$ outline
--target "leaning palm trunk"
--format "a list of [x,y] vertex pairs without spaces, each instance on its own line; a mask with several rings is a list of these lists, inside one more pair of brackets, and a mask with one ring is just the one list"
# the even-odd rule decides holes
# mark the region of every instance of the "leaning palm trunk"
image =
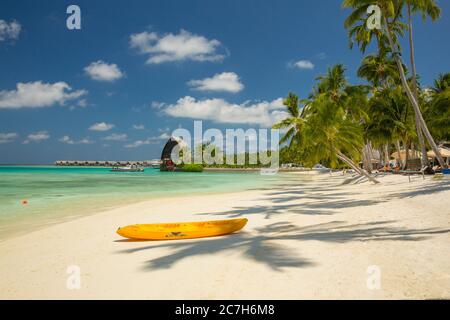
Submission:
[[412,92],[408,84],[403,66],[403,64],[397,51],[392,37],[391,32],[386,14],[384,14],[384,22],[386,30],[386,34],[392,51],[399,70],[402,85],[412,105],[419,122],[424,134],[428,141],[435,154],[438,161],[442,167],[446,167],[446,163],[445,163],[433,138],[429,130],[421,113],[419,105]]
[[338,158],[348,165],[359,174],[362,176],[366,177],[368,180],[376,184],[379,184],[380,182],[374,178],[369,175],[364,169],[360,169],[352,160],[343,154],[343,153],[336,149],[335,151]]
[[417,114],[415,117],[416,130],[418,135],[418,139],[421,151],[421,163],[422,167],[426,167],[428,164],[427,152],[424,138],[422,129],[420,125],[420,120]]
[[[412,88],[415,99],[419,102],[419,97],[417,81],[417,74],[415,60],[415,51],[413,33],[413,28],[411,8],[411,4],[409,3],[407,4],[408,10],[409,34],[410,55],[412,74]],[[421,152],[421,164],[423,168],[428,165],[427,151],[424,138],[422,129],[420,124],[420,120],[417,113],[415,116],[415,121],[419,144]]]

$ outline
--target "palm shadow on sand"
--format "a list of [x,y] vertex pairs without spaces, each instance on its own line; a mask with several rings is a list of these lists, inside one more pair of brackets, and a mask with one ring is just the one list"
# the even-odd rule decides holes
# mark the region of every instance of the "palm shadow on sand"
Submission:
[[161,243],[157,242],[136,248],[119,251],[121,253],[131,254],[139,251],[163,248],[168,248],[172,253],[146,261],[143,268],[147,271],[169,268],[179,261],[195,256],[212,255],[222,252],[239,252],[246,258],[266,265],[275,271],[280,271],[284,268],[293,268],[310,267],[316,265],[313,261],[295,255],[290,248],[281,243],[286,240],[298,242],[298,247],[304,241],[319,241],[341,243],[353,241],[418,241],[426,239],[434,235],[449,233],[450,229],[437,229],[433,228],[417,229],[400,228],[391,226],[396,221],[387,221],[358,224],[349,224],[341,220],[303,227],[299,227],[286,222],[278,222],[256,229],[252,232],[243,232],[224,237],[208,238],[196,240],[178,240]]
[[[285,268],[302,268],[315,266],[315,262],[296,255],[292,249],[292,240],[298,248],[306,241],[318,241],[340,243],[344,243],[352,241],[420,241],[441,234],[449,233],[450,229],[425,228],[421,229],[398,227],[392,225],[397,221],[382,221],[357,224],[350,224],[344,221],[334,221],[301,227],[286,222],[275,222],[249,232],[241,232],[223,237],[187,240],[178,240],[163,242],[147,242],[139,247],[119,251],[119,253],[131,254],[136,252],[162,248],[169,248],[171,253],[146,261],[142,270],[149,271],[169,268],[179,261],[196,256],[209,255],[225,252],[242,254],[245,258],[253,260],[265,265],[276,271],[281,271]],[[343,192],[328,192],[333,190],[331,184],[326,184],[313,188],[307,185],[289,185],[273,192],[267,191],[262,199],[269,200],[267,205],[260,205],[252,207],[236,207],[232,210],[206,214],[210,216],[225,216],[229,218],[257,215],[263,215],[265,219],[270,219],[284,212],[305,215],[334,215],[344,208],[355,207],[362,207],[392,200],[412,197],[418,195],[432,194],[450,190],[450,181],[442,181],[425,187],[419,186],[413,187],[405,191],[394,192],[381,198],[373,199],[349,199],[349,193]],[[300,204],[288,203],[300,197],[311,201]],[[282,243],[289,240],[291,248]]]

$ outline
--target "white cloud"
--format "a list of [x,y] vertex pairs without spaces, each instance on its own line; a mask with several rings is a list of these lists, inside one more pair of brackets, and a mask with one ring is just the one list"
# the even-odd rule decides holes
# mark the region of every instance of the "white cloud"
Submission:
[[66,135],[64,136],[58,140],[59,142],[72,145],[75,144],[91,144],[96,143],[88,138],[85,138],[78,141],[74,141],[70,136]]
[[83,90],[72,91],[71,87],[66,82],[57,82],[52,84],[48,83],[44,83],[40,81],[25,83],[18,83],[15,90],[5,91],[0,91],[0,109],[34,108],[49,107],[56,104],[64,105],[66,101],[77,99],[87,94],[87,91]]
[[0,133],[0,144],[8,143],[12,142],[18,138],[18,134],[16,133]]
[[225,73],[216,74],[212,77],[199,80],[192,80],[188,82],[188,86],[192,87],[192,89],[200,91],[224,91],[234,93],[240,92],[244,89],[244,85],[240,81],[239,77],[236,73],[232,72],[223,72]]
[[165,104],[161,102],[155,101],[154,100],[151,104],[151,108],[156,109],[162,109],[160,108],[164,107]]
[[89,77],[90,76],[93,80],[111,82],[115,81],[123,77],[124,74],[119,68],[116,64],[108,64],[101,60],[93,62],[88,66],[83,69]]
[[275,100],[270,102],[265,101],[259,102],[246,102],[242,104],[233,104],[221,99],[211,99],[197,100],[191,96],[187,96],[178,100],[176,104],[167,105],[163,111],[168,115],[174,117],[188,118],[206,120],[210,120],[219,123],[246,124],[256,124],[261,126],[270,127],[275,123],[287,117],[287,112],[284,111],[283,103],[281,98]]
[[110,135],[103,138],[102,139],[102,140],[109,141],[126,141],[128,138],[127,134],[118,134],[114,133]]
[[67,144],[73,144],[75,143],[74,140],[69,137],[69,136],[66,135],[64,136],[58,140],[59,142]]
[[9,39],[14,40],[18,38],[21,31],[21,25],[17,21],[13,21],[9,23],[4,20],[0,20],[0,42],[4,41]]
[[131,127],[135,130],[145,130],[145,126],[142,124],[135,124]]
[[170,137],[171,136],[167,133],[163,133],[158,136],[152,137],[151,137],[145,140],[138,140],[124,146],[126,148],[135,148],[140,147],[145,145],[156,144],[157,144],[164,140],[168,140]]
[[77,108],[78,107],[84,108],[87,107],[87,103],[86,99],[80,99],[76,104]]
[[171,136],[167,133],[163,133],[156,138],[159,140],[168,140]]
[[49,133],[46,131],[40,131],[38,132],[29,134],[27,137],[27,139],[22,143],[27,144],[31,142],[36,142],[38,143],[45,140],[48,140],[50,137]]
[[128,148],[136,148],[145,145],[154,144],[158,143],[156,141],[151,139],[146,139],[148,140],[139,140],[132,142],[134,143],[127,144],[123,147]]
[[177,34],[168,33],[161,36],[154,32],[144,32],[130,35],[130,47],[137,49],[139,53],[148,55],[147,64],[158,64],[168,62],[192,60],[190,61],[221,61],[226,56],[217,52],[221,45],[219,41],[214,39],[210,40],[202,36],[193,34],[183,29]]
[[98,122],[100,123],[96,123],[90,126],[89,130],[94,131],[108,131],[115,127],[115,125],[113,124],[109,124],[105,122]]
[[80,108],[80,109],[88,107],[88,105],[91,105],[85,100],[87,99],[81,99],[70,105],[69,109],[72,110],[72,111],[77,109]]
[[297,68],[304,70],[311,70],[315,68],[315,66],[311,61],[307,60],[299,60],[299,61],[292,63],[291,66]]
[[85,138],[80,140],[76,143],[81,144],[91,144],[95,143],[94,141],[89,139],[90,138]]

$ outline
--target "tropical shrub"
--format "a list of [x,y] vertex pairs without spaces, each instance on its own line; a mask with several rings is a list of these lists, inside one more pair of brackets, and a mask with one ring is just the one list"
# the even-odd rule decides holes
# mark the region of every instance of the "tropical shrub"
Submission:
[[185,164],[181,166],[180,165],[180,169],[184,172],[203,172],[203,165],[199,164]]

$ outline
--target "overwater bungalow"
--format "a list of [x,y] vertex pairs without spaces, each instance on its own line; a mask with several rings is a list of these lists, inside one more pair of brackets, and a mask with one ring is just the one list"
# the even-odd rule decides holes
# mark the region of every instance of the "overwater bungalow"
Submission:
[[162,161],[155,159],[157,160],[122,161],[100,160],[92,161],[94,160],[82,160],[84,161],[76,160],[58,160],[54,162],[54,166],[78,166],[101,167],[125,166],[127,166],[152,167],[159,166]]

